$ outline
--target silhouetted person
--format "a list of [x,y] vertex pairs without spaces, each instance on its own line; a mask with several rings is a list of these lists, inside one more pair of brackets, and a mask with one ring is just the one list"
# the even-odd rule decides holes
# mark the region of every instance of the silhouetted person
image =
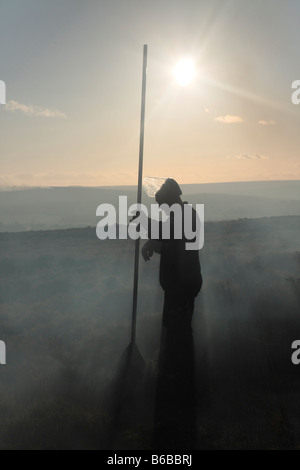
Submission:
[[[194,373],[194,348],[191,324],[194,308],[195,297],[199,294],[202,286],[202,277],[198,249],[192,250],[187,249],[186,243],[195,241],[197,237],[197,212],[193,209],[188,212],[189,218],[184,218],[184,204],[181,199],[181,189],[175,180],[168,178],[155,196],[157,202],[161,207],[164,203],[167,209],[176,204],[181,208],[181,218],[172,211],[165,210],[170,219],[164,222],[149,221],[148,234],[152,237],[151,229],[155,223],[156,232],[159,236],[157,240],[152,238],[143,246],[142,253],[145,261],[149,261],[155,251],[160,254],[160,283],[164,293],[163,325],[158,366],[158,373],[154,417],[154,429],[152,443],[152,448],[161,450],[194,449],[197,445],[196,406],[196,389]],[[194,240],[186,240],[184,226],[188,223],[196,235]],[[166,222],[170,224],[170,235],[167,239],[163,237],[163,226]],[[182,237],[178,238],[180,232]]]
[[151,224],[158,224],[159,240],[150,239],[142,249],[142,254],[145,261],[149,261],[154,252],[159,253],[161,257],[160,264],[160,284],[164,291],[163,325],[168,328],[173,328],[178,330],[190,328],[193,314],[195,297],[199,294],[202,286],[202,277],[198,250],[186,250],[186,243],[192,241],[185,238],[184,224],[188,222],[194,231],[197,226],[196,224],[197,212],[192,208],[190,220],[186,221],[184,217],[184,203],[181,199],[182,192],[177,182],[172,179],[167,179],[155,196],[156,200],[159,205],[165,204],[170,207],[177,203],[182,208],[181,228],[182,236],[180,240],[175,238],[175,229],[174,224],[176,220],[173,212],[170,213],[170,236],[167,240],[163,238],[163,224],[169,222],[157,222],[153,220],[149,220],[149,226],[148,233],[151,234]]

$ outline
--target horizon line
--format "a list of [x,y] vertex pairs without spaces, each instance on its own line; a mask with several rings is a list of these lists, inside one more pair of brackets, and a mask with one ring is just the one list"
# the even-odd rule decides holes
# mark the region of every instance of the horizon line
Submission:
[[[0,185],[0,191],[10,191],[14,190],[17,191],[37,189],[96,189],[129,188],[135,188],[138,186],[135,184],[130,185],[126,184],[120,184],[116,185],[57,185],[31,185]],[[279,179],[277,180],[248,180],[215,182],[187,183],[178,183],[182,186],[192,186],[197,185],[201,186],[210,185],[238,184],[263,183],[267,183],[300,182],[300,179]]]

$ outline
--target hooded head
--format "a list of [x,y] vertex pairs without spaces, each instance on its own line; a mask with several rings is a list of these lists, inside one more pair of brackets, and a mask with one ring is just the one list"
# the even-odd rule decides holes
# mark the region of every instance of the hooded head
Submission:
[[159,205],[164,204],[166,204],[170,206],[176,203],[180,203],[181,202],[181,198],[182,192],[178,184],[174,179],[170,178],[168,178],[159,190],[155,195],[156,201]]

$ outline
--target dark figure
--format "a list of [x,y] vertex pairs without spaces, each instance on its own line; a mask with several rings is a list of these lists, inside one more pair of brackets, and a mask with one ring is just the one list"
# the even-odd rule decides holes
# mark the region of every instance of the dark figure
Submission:
[[[150,219],[148,233],[151,234],[151,224],[158,223],[159,240],[149,240],[144,246],[142,250],[142,254],[145,261],[149,261],[155,251],[161,255],[160,268],[160,284],[164,291],[163,325],[168,328],[174,328],[179,330],[190,328],[193,314],[195,297],[199,294],[202,286],[202,277],[198,250],[186,250],[186,243],[192,241],[185,238],[184,221],[184,204],[181,199],[182,192],[177,182],[172,179],[167,179],[159,191],[155,195],[156,200],[159,205],[165,204],[169,207],[177,203],[182,209],[181,229],[182,233],[182,239],[176,239],[174,233],[174,212],[170,213],[170,222],[156,222]],[[169,239],[163,239],[162,235],[164,223],[170,223],[170,235]],[[190,223],[194,231],[196,227],[197,212],[192,208]]]
[[[184,224],[188,223],[196,234],[198,213],[193,209],[190,213],[190,221],[184,217],[184,204],[181,199],[181,190],[177,182],[172,179],[168,179],[156,194],[156,200],[159,205],[166,204],[168,209],[175,204],[180,205],[182,217],[176,216],[173,211],[169,211],[169,219],[165,222],[149,221],[148,234],[151,234],[151,225],[157,223],[156,230],[159,235],[159,240],[150,240],[143,246],[142,253],[145,261],[150,260],[154,252],[159,253],[161,257],[160,264],[160,284],[164,291],[163,325],[158,366],[157,386],[154,415],[154,428],[152,442],[152,448],[162,450],[197,449],[196,398],[196,391],[193,335],[191,325],[195,298],[202,288],[202,277],[198,250],[187,250],[187,240],[185,236]],[[166,222],[170,224],[170,235],[167,239],[163,239],[163,226]],[[175,226],[178,222],[181,226],[182,238],[176,238]]]

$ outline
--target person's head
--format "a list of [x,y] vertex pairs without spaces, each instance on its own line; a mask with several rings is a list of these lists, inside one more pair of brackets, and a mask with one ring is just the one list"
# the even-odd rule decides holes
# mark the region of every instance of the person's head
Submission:
[[181,202],[181,198],[182,192],[178,184],[174,179],[170,178],[168,178],[155,195],[156,202],[160,205],[165,204],[169,205],[170,206],[176,203],[180,203]]

